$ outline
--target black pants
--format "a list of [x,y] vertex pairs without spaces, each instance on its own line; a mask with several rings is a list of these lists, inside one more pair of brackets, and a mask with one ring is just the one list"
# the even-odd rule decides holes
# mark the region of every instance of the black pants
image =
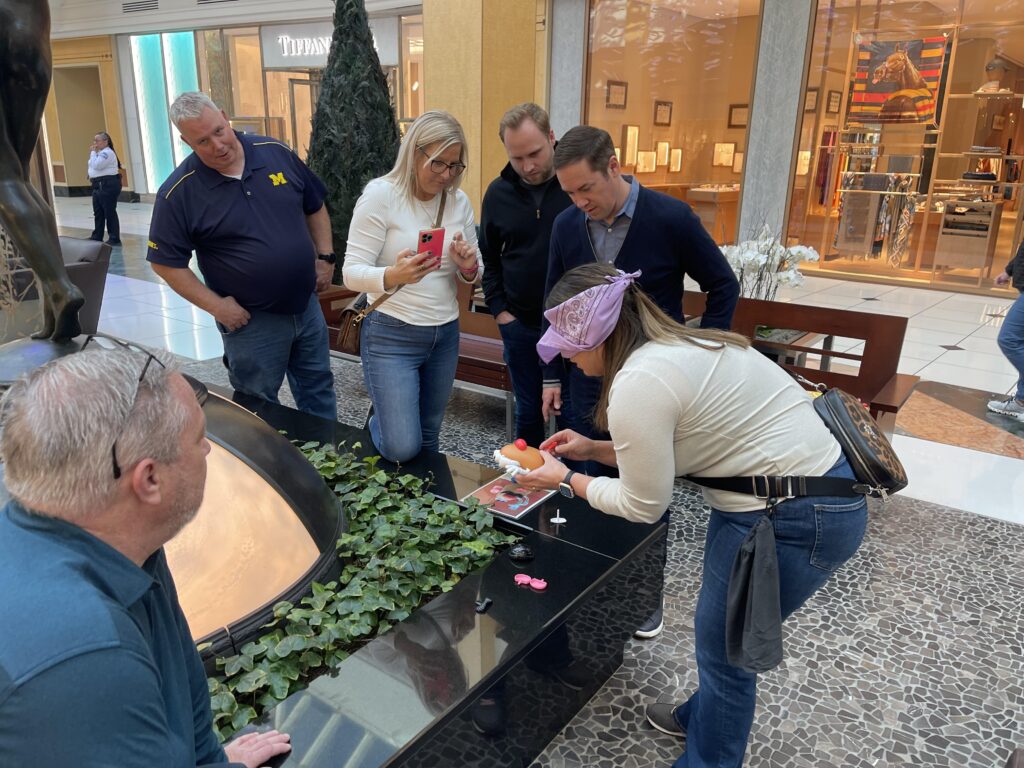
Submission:
[[94,229],[90,239],[97,240],[102,240],[105,226],[109,234],[109,239],[116,242],[120,240],[119,218],[116,211],[117,201],[122,188],[120,175],[110,175],[92,179],[92,197],[94,216]]

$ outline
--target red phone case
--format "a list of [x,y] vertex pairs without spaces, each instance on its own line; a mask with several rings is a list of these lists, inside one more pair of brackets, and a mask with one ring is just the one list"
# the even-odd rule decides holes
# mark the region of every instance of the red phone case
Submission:
[[444,227],[435,229],[423,230],[419,231],[417,250],[417,254],[429,253],[435,261],[440,262],[442,257],[442,253],[445,231]]

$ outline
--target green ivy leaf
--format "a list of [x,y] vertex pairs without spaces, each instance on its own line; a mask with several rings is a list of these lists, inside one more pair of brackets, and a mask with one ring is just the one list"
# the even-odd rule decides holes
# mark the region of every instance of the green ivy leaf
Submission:
[[235,691],[242,693],[250,693],[266,685],[267,681],[267,671],[261,668],[255,668],[243,674],[237,681],[234,687]]
[[279,657],[284,657],[295,652],[305,650],[307,643],[306,637],[302,635],[290,635],[281,640],[274,648],[274,653]]
[[242,728],[257,717],[256,711],[250,706],[245,706],[238,709],[231,718],[231,725],[235,732]]

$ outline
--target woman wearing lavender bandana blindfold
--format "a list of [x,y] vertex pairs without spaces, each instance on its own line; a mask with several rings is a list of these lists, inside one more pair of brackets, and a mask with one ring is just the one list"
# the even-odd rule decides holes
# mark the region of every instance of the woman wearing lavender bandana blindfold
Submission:
[[[810,398],[784,370],[751,348],[747,338],[723,331],[690,329],[669,318],[633,282],[639,273],[625,274],[606,264],[589,264],[569,271],[551,291],[545,316],[552,324],[537,346],[545,362],[560,354],[576,363],[587,375],[604,377],[594,420],[613,439],[595,442],[567,429],[557,433],[539,447],[545,452],[545,466],[517,478],[526,487],[554,488],[565,481],[595,509],[638,522],[655,523],[669,505],[675,477],[684,475],[723,478],[769,475],[825,476],[853,480],[854,476],[841,449],[814,410]],[[695,616],[696,652],[699,687],[685,702],[648,704],[648,722],[666,733],[686,737],[686,749],[674,766],[741,767],[755,710],[757,674],[729,665],[725,640],[726,598],[731,569],[741,543],[766,511],[763,497],[703,488],[711,513],[705,545],[703,580]],[[863,495],[798,496],[777,504],[774,518],[782,619],[800,607],[859,548],[867,518]],[[554,456],[619,466],[619,479],[571,474]]]

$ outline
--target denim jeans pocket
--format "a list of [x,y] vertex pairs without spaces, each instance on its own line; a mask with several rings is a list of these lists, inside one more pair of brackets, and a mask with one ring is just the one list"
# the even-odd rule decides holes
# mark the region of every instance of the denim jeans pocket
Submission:
[[399,319],[380,311],[373,311],[366,317],[365,322],[376,325],[398,328],[402,328],[408,326],[409,324]]
[[814,509],[816,531],[814,545],[810,558],[810,565],[829,572],[835,571],[856,552],[864,536],[866,525],[866,500],[861,498],[855,501],[844,504],[815,504]]
[[216,326],[221,335],[227,337],[239,335],[248,325],[241,325],[230,331],[219,321],[215,321]]

